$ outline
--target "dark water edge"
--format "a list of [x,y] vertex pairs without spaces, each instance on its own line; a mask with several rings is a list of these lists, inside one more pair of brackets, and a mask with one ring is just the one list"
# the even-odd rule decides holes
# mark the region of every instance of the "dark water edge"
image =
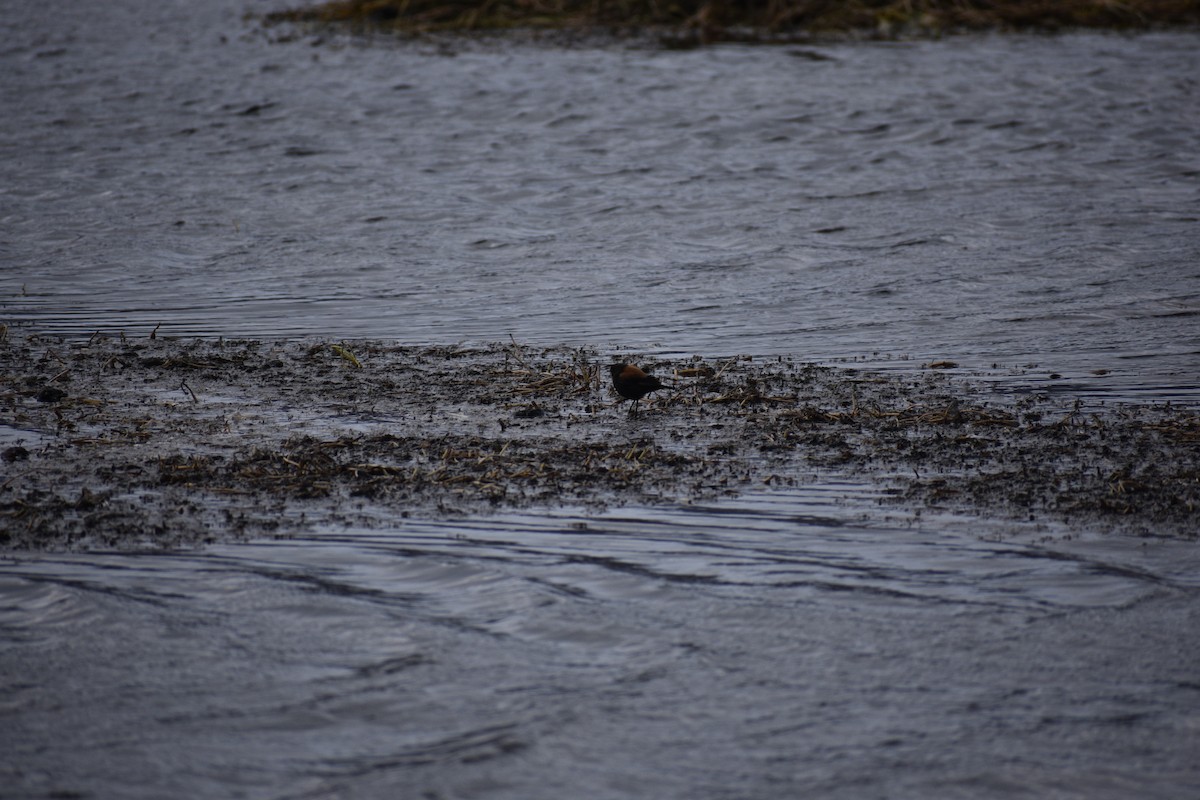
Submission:
[[727,42],[777,44],[836,35],[861,37],[934,36],[981,30],[1030,30],[1046,32],[1091,28],[1133,30],[1200,24],[1200,9],[1191,0],[1135,0],[1118,4],[1096,0],[965,2],[961,0],[929,0],[916,4],[903,0],[852,0],[835,4],[805,0],[765,3],[688,0],[670,4],[629,0],[619,3],[596,3],[583,0],[562,0],[534,5],[473,0],[335,0],[267,14],[267,23],[294,22],[340,23],[409,33],[450,32],[461,35],[484,31],[533,30],[566,33],[584,37],[602,35],[646,39],[653,36],[665,45],[678,47]]

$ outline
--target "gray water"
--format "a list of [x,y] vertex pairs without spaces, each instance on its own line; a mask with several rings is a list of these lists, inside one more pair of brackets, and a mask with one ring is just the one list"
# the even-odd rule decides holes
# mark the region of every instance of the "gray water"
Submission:
[[464,45],[455,55],[386,38],[276,42],[240,14],[279,7],[270,2],[118,0],[85,15],[64,1],[5,4],[0,185],[3,226],[3,315],[45,330],[87,336],[97,330],[186,335],[382,337],[417,342],[518,339],[534,343],[618,345],[665,353],[782,353],[823,360],[874,355],[948,358],[970,365],[1035,363],[1070,376],[1110,369],[1106,384],[1194,393],[1200,360],[1200,41],[1194,32],[1136,36],[972,37],[933,42],[768,48],[724,47],[685,52]]
[[211,547],[196,553],[48,556],[2,562],[0,622],[6,682],[2,697],[5,796],[161,797],[846,798],[1182,798],[1200,792],[1199,552],[1193,543],[1106,541],[1041,548],[946,529],[862,524],[838,501],[855,487],[827,486],[788,494],[757,495],[720,506],[582,517],[565,513],[456,522],[405,522],[383,533],[329,532],[300,540]]
[[[524,44],[442,44],[264,31],[241,15],[279,7],[270,2],[112,0],[103,4],[0,2],[0,319],[20,332],[202,335],[372,337],[419,344],[506,339],[671,354],[778,354],[909,367],[939,357],[1104,398],[1196,403],[1200,356],[1200,38],[1194,33],[962,38],[931,42],[661,52],[618,47],[567,50]],[[322,530],[289,539],[176,553],[9,554],[0,563],[0,797],[1180,798],[1200,794],[1200,557],[1194,543],[1144,540],[986,519],[888,514],[869,486],[800,479],[798,488],[709,505],[397,522],[389,531]]]

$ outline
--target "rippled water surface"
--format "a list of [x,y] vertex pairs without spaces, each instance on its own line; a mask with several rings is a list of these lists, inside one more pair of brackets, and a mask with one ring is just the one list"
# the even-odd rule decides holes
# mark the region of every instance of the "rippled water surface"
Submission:
[[[1200,40],[1195,33],[965,38],[934,42],[695,50],[420,44],[262,31],[242,13],[278,8],[269,2],[111,0],[103,3],[0,3],[0,322],[83,337],[97,330],[184,335],[370,337],[416,343],[506,339],[674,354],[786,354],[813,360],[935,358],[1060,374],[1072,392],[1195,403],[1200,349]],[[822,484],[711,505],[433,521],[408,519],[385,531],[325,530],[300,538],[175,553],[11,555],[0,558],[0,797],[1176,798],[1200,795],[1200,557],[1194,543],[1132,540],[971,518],[887,518],[869,486]]]
[[970,364],[1035,362],[1061,373],[1113,370],[1106,383],[1187,392],[1200,362],[1200,53],[1196,33],[965,38],[936,42],[765,48],[725,47],[689,51],[465,45],[455,55],[432,45],[332,38],[272,43],[240,13],[277,7],[265,2],[109,2],[102,13],[79,14],[73,3],[7,4],[3,61],[3,314],[43,329],[86,335],[98,329],[216,335],[380,337],[422,342],[517,338],[545,343],[615,343],[668,352],[789,353],[824,359],[877,353],[958,359]]
[[165,797],[795,797],[950,797],[1179,798],[1200,791],[1200,685],[1197,681],[1200,554],[1192,543],[1094,542],[1043,548],[912,526],[863,526],[838,500],[862,489],[829,486],[712,507],[583,517],[563,514],[445,523],[412,522],[386,533],[331,532],[296,541],[213,547],[194,553],[60,556],[0,561],[0,639],[8,685],[3,691],[5,783],[29,796]]

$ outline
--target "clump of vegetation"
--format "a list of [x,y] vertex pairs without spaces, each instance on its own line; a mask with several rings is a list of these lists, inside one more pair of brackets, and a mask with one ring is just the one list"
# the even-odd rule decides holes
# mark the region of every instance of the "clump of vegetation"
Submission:
[[409,32],[476,31],[514,28],[598,30],[616,33],[655,30],[677,41],[770,40],[803,34],[864,33],[890,37],[903,33],[936,34],[953,31],[986,29],[1051,30],[1076,27],[1129,28],[1200,23],[1200,3],[1195,0],[942,0],[698,0],[428,0],[330,0],[313,7],[270,14],[267,21],[309,21],[365,24]]
[[1196,538],[1200,500],[1200,408],[1189,406],[1097,405],[1030,391],[999,393],[946,360],[887,374],[812,364],[784,357],[761,359],[727,354],[668,363],[638,357],[637,363],[671,383],[673,390],[648,398],[639,416],[628,416],[607,375],[612,356],[589,348],[537,348],[513,342],[472,348],[407,346],[386,342],[306,342],[105,337],[73,342],[34,335],[4,338],[0,328],[0,399],[7,442],[0,451],[0,550],[184,545],[244,536],[287,535],[314,527],[394,527],[399,519],[491,514],[496,511],[680,504],[755,491],[834,482],[876,486],[886,514],[967,513],[1010,523],[1014,532],[1044,525],[1065,530]]

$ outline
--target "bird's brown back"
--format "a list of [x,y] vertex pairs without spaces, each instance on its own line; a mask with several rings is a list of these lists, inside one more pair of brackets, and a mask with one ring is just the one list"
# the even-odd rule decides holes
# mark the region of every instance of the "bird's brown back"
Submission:
[[655,377],[648,374],[636,366],[628,364],[620,363],[609,366],[614,388],[623,397],[633,400],[637,400],[649,393],[656,390],[668,388]]

